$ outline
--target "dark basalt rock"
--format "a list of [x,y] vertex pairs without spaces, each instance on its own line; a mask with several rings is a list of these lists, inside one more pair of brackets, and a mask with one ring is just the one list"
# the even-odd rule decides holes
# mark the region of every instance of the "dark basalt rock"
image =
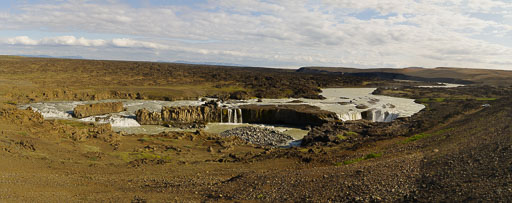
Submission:
[[335,120],[337,118],[335,113],[323,110],[318,107],[307,105],[243,105],[236,109],[229,109],[220,107],[213,103],[200,106],[168,107],[163,107],[161,112],[150,112],[145,109],[141,109],[136,112],[136,118],[139,123],[143,125],[159,125],[177,123],[184,124],[218,122],[236,122],[268,124],[282,124],[306,126],[318,126],[329,121]]
[[299,100],[294,100],[287,102],[288,103],[305,103],[303,101]]
[[365,109],[370,108],[366,105],[362,104],[359,104],[355,107],[358,109]]
[[216,122],[220,122],[221,117],[222,109],[215,104],[208,104],[201,106],[193,106],[171,107],[163,107],[161,112],[150,112],[145,109],[141,109],[136,111],[136,120],[142,125],[158,125],[178,123],[182,126],[187,124],[200,123]]
[[307,105],[243,105],[239,107],[242,111],[243,121],[247,123],[277,124],[284,124],[306,126],[308,125],[313,126],[317,126],[327,122],[331,120],[335,120],[337,117],[335,113],[323,110],[318,107]]

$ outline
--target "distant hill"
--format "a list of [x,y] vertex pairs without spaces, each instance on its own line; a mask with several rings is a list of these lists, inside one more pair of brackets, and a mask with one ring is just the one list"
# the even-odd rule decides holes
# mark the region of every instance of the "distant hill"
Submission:
[[223,66],[227,66],[244,67],[248,67],[248,66],[240,64],[229,63],[215,62],[194,62],[179,60],[177,61],[170,62],[164,61],[157,61],[160,62],[174,63],[185,64],[202,65],[208,65]]
[[80,56],[58,56],[42,55],[15,55],[18,56],[28,57],[43,58],[54,58],[71,59],[85,59],[84,57]]
[[363,69],[340,67],[302,67],[296,71],[298,72],[335,73],[352,75],[357,76],[376,77],[386,79],[394,79],[413,80],[437,82],[460,83],[458,84],[478,83],[492,85],[512,85],[512,81],[510,79],[512,76],[512,71],[501,70],[483,69],[456,68],[450,67],[424,68],[419,67],[397,68],[383,68]]

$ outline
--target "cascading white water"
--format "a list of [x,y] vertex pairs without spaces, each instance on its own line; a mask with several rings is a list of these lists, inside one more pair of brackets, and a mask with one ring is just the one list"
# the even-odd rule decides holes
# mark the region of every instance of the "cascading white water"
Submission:
[[243,121],[242,116],[243,118],[242,114],[242,110],[241,109],[237,109],[238,112],[239,110],[239,122],[242,123],[243,123]]
[[232,117],[231,113],[232,115],[232,110],[231,109],[227,109],[228,115],[228,123],[231,123],[231,115]]
[[226,123],[242,123],[243,121],[242,117],[242,113],[241,109],[238,108],[234,109],[226,108],[228,109],[222,109],[221,112],[220,123],[224,123],[225,122],[223,116],[224,118],[224,110],[226,110],[227,114],[227,119]]
[[385,122],[391,122],[396,119],[398,118],[399,114],[394,113],[390,113],[386,118],[384,121]]
[[[145,108],[150,111],[157,112],[161,111],[163,106],[177,107],[178,106],[202,106],[205,102],[201,100],[179,101],[156,101],[136,100],[104,100],[102,101],[80,101],[58,102],[33,103],[19,106],[20,109],[25,109],[29,107],[41,113],[45,119],[64,119],[88,122],[111,123],[113,127],[117,127],[128,132],[135,128],[125,128],[139,126],[136,122],[134,112],[139,109]],[[327,89],[323,89],[321,95],[327,98],[323,100],[305,99],[301,98],[302,104],[306,104],[319,107],[323,110],[331,111],[337,114],[339,119],[344,120],[353,120],[366,119],[376,122],[390,122],[400,117],[406,117],[410,116],[424,108],[424,106],[416,103],[411,99],[398,98],[370,94],[376,89],[372,88],[331,88]],[[85,104],[101,102],[112,102],[115,101],[122,101],[126,108],[126,112],[109,114],[113,119],[96,119],[103,116],[97,116],[84,119],[77,119],[72,117],[73,108],[81,104]],[[298,100],[294,98],[287,99],[265,99],[259,102],[257,99],[247,100],[242,103],[231,102],[221,103],[222,109],[220,123],[243,123],[243,119],[242,111],[238,106],[242,104],[267,105],[294,105],[291,101]],[[356,109],[357,104],[363,104],[369,107],[368,109]],[[188,113],[185,117],[189,118],[191,117]],[[379,112],[372,112],[376,110],[382,110]],[[145,128],[148,126],[144,126],[140,128]]]
[[128,118],[116,117],[111,117],[108,121],[108,123],[110,123],[112,127],[139,127],[140,125],[136,120]]
[[110,123],[112,127],[138,127],[141,125],[134,119],[125,117],[116,115],[117,116],[93,116],[80,119],[79,120],[79,121],[86,122],[108,123]]
[[[375,122],[391,122],[399,117],[399,113],[393,113],[388,111],[384,111],[380,109],[369,109],[370,113],[369,117],[364,119],[372,120],[370,121]],[[348,111],[348,112],[344,114],[338,115],[339,119],[343,120],[344,121],[358,120],[363,119],[362,116],[361,112],[353,111]]]
[[372,109],[371,112],[371,120],[374,122],[390,122],[394,120],[399,117],[399,114],[386,111],[383,111],[379,109]]
[[338,115],[339,119],[344,120],[342,121],[354,120],[358,120],[362,119],[362,116],[360,112],[352,111],[350,111],[346,113],[341,115]]
[[234,112],[233,119],[233,123],[237,123],[238,122],[238,118],[237,115],[238,117],[238,113],[237,109],[234,109],[233,114]]

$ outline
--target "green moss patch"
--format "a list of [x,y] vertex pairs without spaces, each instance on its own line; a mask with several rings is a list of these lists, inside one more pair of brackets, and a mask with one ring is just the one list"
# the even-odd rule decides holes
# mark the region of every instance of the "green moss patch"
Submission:
[[382,156],[382,153],[371,153],[362,157],[354,159],[348,160],[342,161],[344,162],[339,162],[334,165],[338,166],[343,165],[347,165],[355,163],[366,160],[377,158]]
[[424,138],[432,136],[432,134],[422,133],[418,134],[417,134],[407,138],[404,142],[405,143],[413,142],[421,139],[425,139]]
[[498,98],[476,98],[477,101],[493,101],[497,99]]
[[449,129],[444,129],[437,131],[433,133],[423,133],[417,134],[407,138],[407,139],[403,141],[403,143],[407,143],[412,142],[426,138],[430,137],[434,135],[438,135],[443,134],[445,133],[453,130],[453,128],[447,128]]

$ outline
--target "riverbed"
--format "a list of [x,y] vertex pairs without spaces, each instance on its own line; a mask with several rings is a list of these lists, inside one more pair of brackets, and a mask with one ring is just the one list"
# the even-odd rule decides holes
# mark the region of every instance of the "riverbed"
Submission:
[[[155,134],[167,131],[194,131],[197,129],[186,129],[174,128],[152,125],[154,126],[140,125],[135,119],[135,111],[144,108],[150,111],[160,111],[163,106],[199,106],[214,98],[204,98],[200,100],[167,101],[145,100],[122,100],[118,99],[114,100],[88,101],[65,101],[43,102],[20,105],[19,108],[24,109],[30,107],[34,110],[41,113],[45,119],[63,119],[87,122],[110,123],[115,131],[123,131],[129,134]],[[362,119],[362,113],[366,111],[373,113],[372,120],[375,122],[389,122],[399,117],[409,117],[423,109],[425,105],[415,103],[413,99],[409,99],[378,95],[371,95],[375,88],[328,88],[322,90],[321,95],[327,99],[322,100],[299,98],[271,99],[230,100],[225,102],[221,102],[220,105],[227,108],[236,108],[237,106],[250,104],[259,105],[297,105],[306,104],[319,107],[323,110],[334,112],[340,120],[355,120]],[[122,102],[126,110],[122,112],[98,116],[94,116],[80,119],[73,118],[72,113],[74,108],[78,105],[105,102],[118,102]],[[299,127],[287,126],[255,125],[257,124],[238,123],[230,121],[222,123],[209,123],[204,130],[207,132],[217,133],[237,127],[250,125],[264,127],[274,128],[284,133],[291,135],[294,139],[299,140],[308,133]]]

